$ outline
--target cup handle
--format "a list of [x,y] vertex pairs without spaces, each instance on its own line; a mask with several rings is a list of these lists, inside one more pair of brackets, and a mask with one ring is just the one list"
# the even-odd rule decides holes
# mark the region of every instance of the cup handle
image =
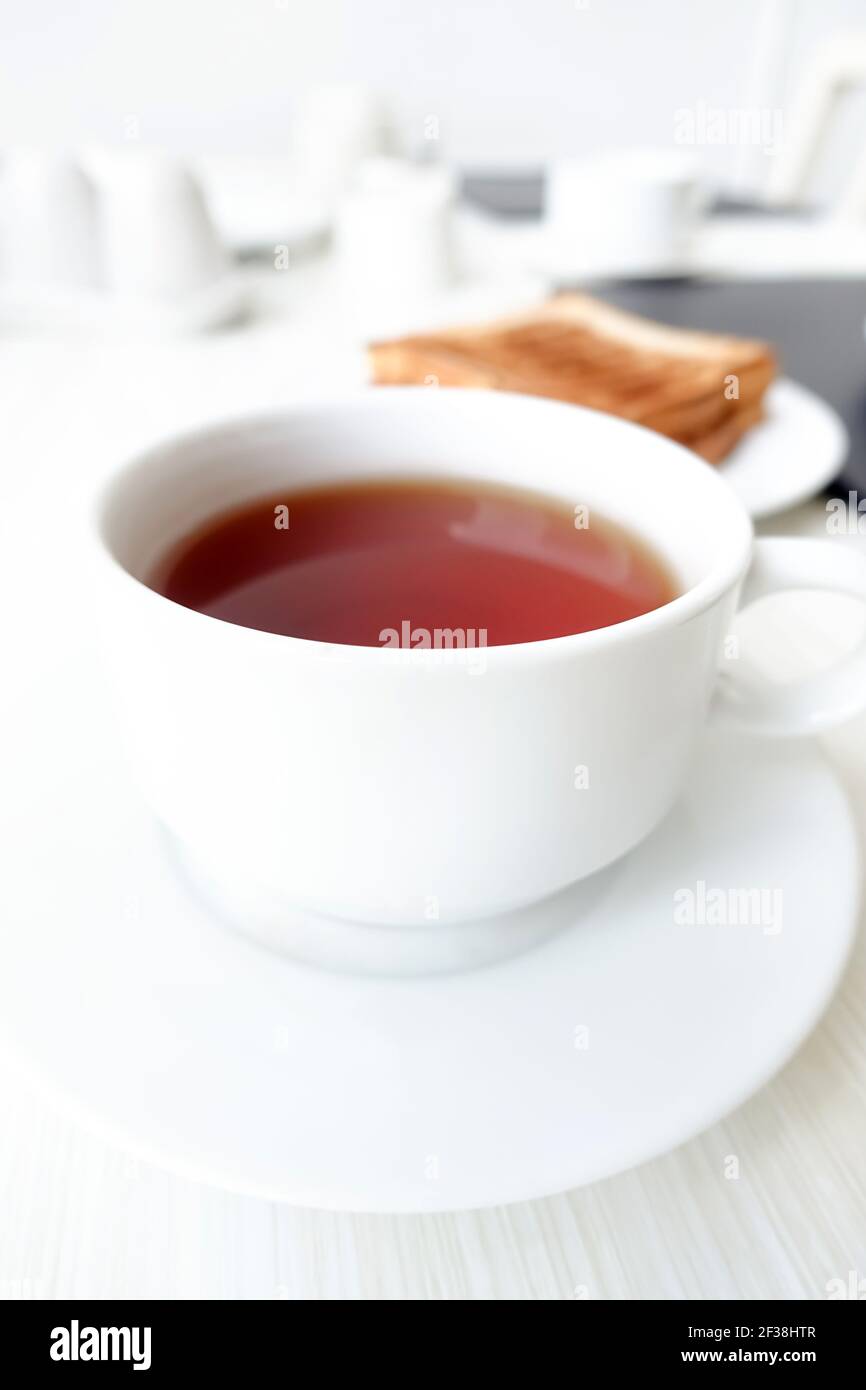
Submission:
[[[721,674],[713,714],[740,727],[768,736],[809,736],[849,719],[866,708],[866,634],[857,648],[828,670],[790,685],[777,685],[756,674],[735,672],[730,664]],[[866,556],[850,548],[819,539],[769,537],[755,540],[752,564],[740,592],[740,609],[766,596],[787,591],[834,591],[866,600]]]

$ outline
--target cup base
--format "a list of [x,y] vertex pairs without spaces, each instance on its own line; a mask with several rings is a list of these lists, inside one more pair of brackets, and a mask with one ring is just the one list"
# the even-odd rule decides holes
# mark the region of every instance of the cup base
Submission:
[[347,920],[321,914],[282,896],[259,890],[227,873],[216,873],[211,865],[204,866],[186,845],[163,826],[169,855],[183,880],[219,922],[275,952],[305,964],[340,973],[386,976],[413,976],[466,971],[494,964],[538,945],[565,928],[576,924],[608,889],[617,870],[616,864],[547,898],[517,910],[467,922],[401,926]]

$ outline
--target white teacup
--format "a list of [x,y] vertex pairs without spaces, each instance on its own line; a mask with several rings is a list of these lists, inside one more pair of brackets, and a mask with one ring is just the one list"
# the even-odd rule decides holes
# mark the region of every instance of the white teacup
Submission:
[[[722,652],[744,579],[743,602],[775,590],[819,588],[866,596],[866,559],[829,541],[764,539],[754,542],[749,518],[721,477],[691,453],[656,434],[599,413],[545,400],[495,392],[398,387],[375,389],[338,402],[305,405],[271,418],[237,420],[172,440],[125,465],[102,492],[97,509],[101,592],[107,605],[107,654],[118,689],[133,765],[144,794],[197,874],[244,928],[293,949],[299,912],[324,914],[322,927],[305,927],[303,953],[321,939],[329,962],[357,964],[364,922],[380,929],[374,960],[387,968],[390,944],[420,935],[449,942],[449,965],[479,955],[470,923],[484,920],[484,956],[507,938],[504,915],[593,874],[626,853],[658,825],[682,789],[714,696],[719,712],[763,733],[812,733],[866,704],[866,650],[800,687],[746,684]],[[263,633],[213,619],[169,601],[144,583],[161,553],[211,514],[248,499],[329,481],[409,475],[487,479],[539,490],[624,524],[664,555],[679,580],[680,596],[661,608],[608,628],[550,640],[453,654],[336,645]],[[340,936],[330,918],[351,923]]]
[[695,235],[708,198],[698,163],[684,151],[651,150],[617,150],[583,160],[557,162],[548,171],[544,222],[548,254],[564,274],[601,276],[681,274],[688,269]]
[[125,150],[113,159],[103,154],[100,169],[107,285],[112,292],[127,299],[164,301],[206,290],[229,272],[229,258],[219,239],[201,187],[193,172],[183,163],[156,150]]
[[6,212],[2,251],[2,275],[12,284],[31,288],[49,286],[91,290],[101,282],[99,221],[95,188],[77,160],[67,155],[17,147],[5,159],[3,185]]

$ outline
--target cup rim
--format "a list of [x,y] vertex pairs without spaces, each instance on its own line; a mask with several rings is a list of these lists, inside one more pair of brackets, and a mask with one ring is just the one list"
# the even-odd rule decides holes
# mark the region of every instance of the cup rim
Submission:
[[[399,654],[408,669],[449,670],[448,664],[438,667],[429,663],[432,649],[384,647],[338,643],[258,630],[208,615],[166,597],[135,576],[116,555],[105,533],[108,509],[124,483],[136,473],[177,452],[236,435],[272,430],[303,416],[325,418],[335,412],[360,406],[374,410],[385,407],[385,400],[407,401],[472,397],[498,409],[502,402],[530,403],[549,412],[562,411],[591,417],[616,433],[631,432],[636,443],[648,440],[683,459],[691,470],[698,470],[737,521],[740,533],[727,558],[719,561],[708,574],[660,607],[604,627],[532,641],[462,649],[468,652],[483,652],[486,661],[502,664],[531,659],[568,658],[682,625],[703,612],[743,579],[751,559],[754,531],[750,516],[713,466],[678,442],[633,422],[588,407],[521,393],[477,387],[371,386],[291,403],[281,409],[236,413],[164,436],[136,451],[102,477],[90,506],[90,533],[111,573],[133,588],[143,600],[166,606],[194,624],[219,624],[238,640],[281,645],[319,660],[385,663]],[[527,479],[526,488],[543,493],[549,491]],[[373,479],[373,469],[363,475]]]

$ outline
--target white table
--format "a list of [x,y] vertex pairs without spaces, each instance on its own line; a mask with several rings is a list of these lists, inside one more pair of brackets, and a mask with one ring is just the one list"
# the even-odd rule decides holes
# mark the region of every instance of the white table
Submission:
[[[822,1298],[830,1279],[866,1276],[866,950],[861,941],[838,995],[815,1033],[781,1075],[732,1117],[672,1154],[596,1186],[535,1203],[474,1213],[393,1218],[304,1212],[222,1193],[130,1160],[55,1115],[11,1078],[0,1077],[0,1297],[429,1298]],[[45,621],[74,641],[75,602],[44,568],[45,544],[72,548],[82,494],[111,458],[166,430],[238,408],[273,405],[350,379],[359,372],[355,351],[320,319],[299,333],[277,319],[258,328],[198,345],[114,346],[0,342],[0,586],[9,687],[35,675],[46,660]],[[864,617],[850,602],[811,600],[797,609],[754,617],[763,661],[793,671],[844,646],[860,632]],[[825,739],[866,834],[866,717]],[[761,528],[777,532],[824,534],[825,512],[819,502]],[[289,286],[284,297],[289,311],[306,293]],[[726,1158],[739,1158],[739,1178],[726,1178]],[[835,541],[866,547],[866,536]]]

